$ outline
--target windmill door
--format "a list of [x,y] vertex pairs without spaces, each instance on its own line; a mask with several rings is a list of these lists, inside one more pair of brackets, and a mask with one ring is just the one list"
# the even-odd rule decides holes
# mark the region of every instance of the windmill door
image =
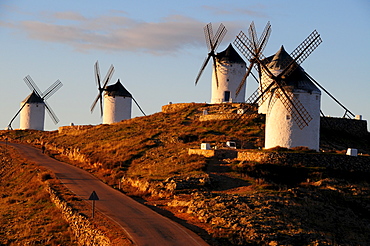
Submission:
[[225,102],[229,102],[230,100],[230,91],[225,91],[224,94],[224,100]]

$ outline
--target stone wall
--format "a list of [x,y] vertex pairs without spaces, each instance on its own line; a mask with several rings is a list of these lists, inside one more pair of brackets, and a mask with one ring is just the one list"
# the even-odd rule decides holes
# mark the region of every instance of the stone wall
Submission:
[[367,121],[365,120],[360,120],[343,118],[325,117],[321,117],[320,122],[321,131],[322,130],[326,129],[331,130],[340,131],[348,133],[355,136],[362,137],[369,134],[368,130],[367,129]]
[[61,134],[68,134],[73,133],[77,131],[80,131],[89,129],[95,126],[91,125],[75,125],[73,126],[63,126],[58,128],[58,133]]
[[200,106],[206,105],[207,104],[197,103],[176,103],[174,104],[170,103],[170,104],[162,106],[162,112],[165,113],[171,113],[179,111],[187,107],[196,105],[196,104]]
[[170,177],[163,181],[149,181],[144,178],[138,178],[122,177],[121,181],[123,185],[128,185],[131,187],[136,189],[143,194],[149,194],[153,196],[162,197],[160,198],[167,197],[171,197],[177,190],[188,189],[199,189],[205,186],[210,184],[211,182],[210,178],[208,174],[201,174],[193,176],[176,176]]
[[199,149],[189,149],[188,152],[189,155],[193,154],[202,155],[206,157],[214,157],[222,159],[232,159],[237,158],[237,151],[232,149],[213,149],[209,150]]
[[63,216],[69,224],[73,231],[75,235],[79,245],[92,245],[107,246],[111,245],[109,238],[103,234],[100,230],[94,228],[90,221],[84,216],[76,212],[64,201],[60,199],[54,190],[48,187],[48,191],[50,195],[52,201],[56,206],[58,208],[62,211]]
[[305,166],[324,167],[350,171],[359,171],[370,172],[370,156],[351,156],[336,154],[329,154],[307,153],[289,153],[273,152],[239,151],[237,157],[238,160],[243,161],[249,161],[261,163],[280,164],[291,165],[295,164],[299,164]]

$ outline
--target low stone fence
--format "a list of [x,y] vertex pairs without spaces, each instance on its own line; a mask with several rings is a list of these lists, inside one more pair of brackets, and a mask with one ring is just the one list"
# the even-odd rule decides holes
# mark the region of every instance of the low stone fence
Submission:
[[111,245],[109,238],[103,234],[100,230],[94,228],[94,227],[88,219],[80,214],[76,212],[64,201],[60,199],[56,193],[52,188],[48,186],[47,190],[49,191],[50,197],[52,201],[56,206],[58,208],[62,211],[63,216],[67,221],[71,227],[75,235],[79,245],[85,245],[87,246],[92,245],[107,246]]
[[171,103],[167,105],[163,105],[161,110],[162,110],[163,113],[172,113],[177,112],[181,110],[190,106],[199,105],[200,107],[206,105],[204,102],[204,104],[200,103],[196,103],[192,102],[194,103]]
[[295,164],[299,164],[305,166],[311,166],[333,168],[335,169],[353,171],[351,170],[359,171],[370,172],[370,156],[351,156],[336,154],[310,153],[292,153],[270,152],[265,152],[239,151],[237,155],[237,159],[241,161],[251,161],[260,163],[281,164],[291,165]]
[[367,121],[365,120],[360,120],[343,118],[327,117],[321,117],[320,122],[320,127],[322,130],[325,129],[334,130],[348,133],[349,134],[359,137],[363,137],[370,134],[367,130]]
[[214,157],[222,159],[233,159],[237,158],[238,151],[231,149],[212,149],[208,150],[202,149],[189,149],[188,152],[189,155],[193,154],[202,155],[206,157]]
[[58,133],[61,134],[67,134],[76,133],[76,131],[80,131],[89,129],[95,127],[92,125],[76,125],[72,126],[63,126],[58,128]]
[[202,155],[206,157],[213,157],[221,159],[235,159],[241,161],[247,161],[259,163],[264,163],[286,165],[297,165],[323,167],[352,171],[352,170],[359,171],[370,172],[370,156],[350,156],[338,154],[312,153],[300,153],[278,152],[248,151],[228,149],[213,149],[209,150],[199,149],[189,149],[188,152],[189,155],[193,154]]

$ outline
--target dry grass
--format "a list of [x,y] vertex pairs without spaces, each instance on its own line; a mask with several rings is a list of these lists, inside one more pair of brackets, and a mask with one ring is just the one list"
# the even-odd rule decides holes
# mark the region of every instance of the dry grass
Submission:
[[[257,149],[263,145],[264,125],[262,116],[254,116],[247,121],[237,122],[230,120],[201,122],[196,119],[207,105],[188,105],[178,112],[166,113],[159,113],[145,117],[137,118],[110,125],[100,125],[61,134],[54,132],[22,131],[0,131],[0,137],[37,144],[42,142],[57,150],[49,153],[57,158],[75,158],[75,164],[92,172],[107,183],[113,185],[123,176],[140,177],[150,180],[163,180],[172,176],[194,176],[207,172],[217,178],[210,188],[210,194],[217,196],[249,197],[254,195],[257,200],[252,203],[250,216],[256,221],[255,225],[241,228],[260,240],[268,236],[275,239],[271,242],[295,242],[287,245],[315,245],[315,240],[310,244],[304,244],[306,239],[300,237],[305,229],[309,239],[312,232],[323,236],[323,242],[349,242],[357,236],[360,242],[368,242],[369,231],[357,233],[359,226],[349,232],[354,235],[343,236],[343,232],[354,222],[355,218],[363,224],[368,223],[370,213],[367,205],[370,198],[369,180],[367,174],[342,172],[317,168],[290,167],[255,163],[218,163],[217,170],[210,170],[212,160],[197,156],[189,156],[186,149],[199,147],[201,142],[209,142],[219,147],[228,140],[234,140],[239,147]],[[225,240],[225,244],[231,244],[229,232],[236,243],[241,237],[236,236],[240,228],[236,231],[215,226],[208,223],[200,223],[198,219],[175,208],[171,212],[189,223],[208,231],[208,236]],[[324,133],[323,148],[338,153],[344,153],[346,143],[356,143],[340,137],[337,133],[334,140]],[[267,151],[281,151],[312,152],[300,146],[292,150],[277,148]],[[370,151],[369,139],[364,138],[360,143],[362,150]],[[157,209],[161,206],[167,210],[164,200],[152,200]],[[277,229],[275,223],[282,227],[280,238],[275,238]],[[234,209],[225,209],[219,217],[227,213],[233,213]],[[357,215],[352,218],[347,217],[348,211],[352,211]],[[326,223],[323,214],[331,219],[331,224]],[[340,217],[335,213],[340,210],[345,214]],[[48,180],[48,174],[42,174],[42,178]],[[189,199],[189,193],[185,193],[184,199]],[[225,217],[225,220],[233,220],[235,217]],[[8,203],[16,203],[16,199],[11,199]],[[88,215],[89,210],[80,209]],[[261,201],[266,201],[266,206],[261,205]],[[71,155],[66,152],[79,153]],[[59,155],[62,151],[66,155]],[[334,221],[340,221],[340,225]],[[356,245],[368,245],[360,243]]]
[[[50,200],[44,184],[40,178],[38,169],[31,164],[20,161],[20,157],[15,155],[15,153],[0,146],[1,169],[0,182],[0,193],[1,197],[0,202],[0,245],[76,245],[76,242],[67,222],[62,217],[61,213]],[[47,178],[45,172],[43,178]]]
[[[205,158],[197,157],[188,157],[187,148],[199,147],[201,142],[210,142],[219,146],[229,140],[237,141],[237,145],[252,148],[262,147],[263,131],[262,117],[257,116],[246,122],[241,121],[237,123],[233,120],[200,122],[196,119],[202,114],[202,105],[190,104],[180,111],[171,113],[158,113],[145,117],[140,117],[109,125],[100,125],[81,130],[77,130],[61,134],[54,132],[22,131],[1,132],[0,137],[28,142],[36,144],[43,143],[56,148],[67,150],[78,150],[79,155],[83,155],[82,162],[76,164],[93,172],[108,183],[114,182],[123,175],[144,177],[150,179],[165,179],[170,176],[199,174],[205,170],[206,162]],[[56,159],[62,156],[57,156],[54,152]]]

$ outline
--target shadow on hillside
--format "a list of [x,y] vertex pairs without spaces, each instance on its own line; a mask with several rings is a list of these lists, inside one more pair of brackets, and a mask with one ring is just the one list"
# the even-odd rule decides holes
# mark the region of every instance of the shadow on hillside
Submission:
[[225,191],[230,189],[234,189],[239,187],[250,186],[251,184],[250,182],[237,178],[230,177],[224,174],[209,174],[210,177],[212,182],[212,190],[215,191]]
[[166,217],[175,222],[194,232],[198,235],[204,240],[208,243],[212,243],[214,240],[209,234],[207,231],[193,224],[188,223],[186,220],[180,218],[175,216],[171,211],[164,209],[163,209],[158,206],[156,206],[148,204],[146,200],[140,197],[134,196],[129,196],[138,202],[148,207],[159,214]]
[[225,161],[214,158],[210,158],[207,165],[207,169],[206,170],[210,177],[211,181],[211,189],[214,191],[225,191],[230,189],[234,189],[240,187],[247,186],[251,185],[251,183],[242,179],[237,178],[228,176],[233,172],[233,171],[229,164],[230,163],[225,162]]

